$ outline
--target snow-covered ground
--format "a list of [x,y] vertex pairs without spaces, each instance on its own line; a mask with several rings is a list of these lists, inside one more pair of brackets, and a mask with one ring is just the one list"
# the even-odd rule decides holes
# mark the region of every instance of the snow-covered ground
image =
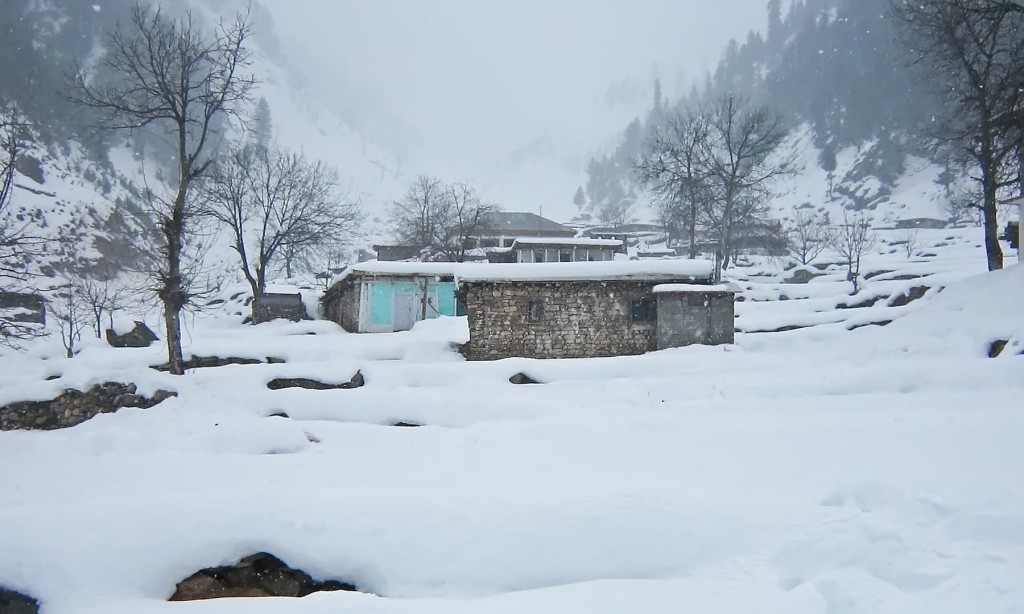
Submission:
[[[889,326],[823,325],[780,333],[739,333],[735,346],[683,348],[641,356],[591,360],[466,363],[449,346],[467,338],[465,321],[454,317],[428,322],[407,333],[353,336],[323,321],[244,326],[227,303],[218,314],[188,320],[187,354],[278,358],[286,363],[197,369],[177,378],[147,368],[165,360],[164,348],[112,349],[92,339],[75,359],[64,359],[58,339],[0,356],[0,402],[51,398],[61,391],[113,380],[137,383],[143,394],[165,387],[180,394],[150,410],[123,409],[60,432],[0,432],[0,584],[41,598],[44,614],[190,612],[562,613],[567,612],[1003,613],[1024,612],[1024,412],[1020,401],[1024,392],[1024,267],[986,274],[975,230],[934,232],[918,256],[878,253],[864,271],[891,270],[866,282],[864,293],[916,271],[945,288],[884,314]],[[176,583],[202,568],[229,563],[264,550],[317,577],[348,580],[368,593],[319,593],[300,600],[277,598],[168,603]],[[776,324],[811,313],[831,313],[850,288],[834,270],[806,284],[785,284],[786,274],[760,264],[735,270],[747,300],[738,307],[738,328],[759,318]],[[266,383],[275,377],[309,377],[329,382],[346,382],[360,370],[367,384],[354,390],[267,390]],[[545,384],[516,387],[507,379],[520,371]],[[990,342],[1009,341],[999,358],[987,358]],[[393,428],[398,421],[424,424],[421,428]],[[781,304],[800,313],[779,316]],[[783,292],[790,301],[765,300]]]

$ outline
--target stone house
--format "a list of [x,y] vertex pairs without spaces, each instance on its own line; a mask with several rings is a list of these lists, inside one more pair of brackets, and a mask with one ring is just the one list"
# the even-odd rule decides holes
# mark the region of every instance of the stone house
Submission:
[[707,261],[664,260],[573,263],[556,265],[500,265],[463,271],[458,278],[459,293],[467,312],[470,338],[463,352],[469,360],[492,360],[513,357],[546,358],[577,358],[631,355],[696,343],[713,344],[733,343],[734,324],[733,305],[734,291],[723,285],[712,285],[713,265]]

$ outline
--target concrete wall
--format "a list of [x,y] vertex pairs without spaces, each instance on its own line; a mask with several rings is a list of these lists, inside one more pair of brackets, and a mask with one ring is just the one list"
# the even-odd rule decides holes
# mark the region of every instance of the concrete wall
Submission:
[[[656,349],[656,322],[633,322],[631,308],[634,300],[651,296],[655,282],[615,281],[520,282],[472,282],[463,285],[470,332],[467,356],[469,360],[493,360],[515,356],[537,358],[576,358],[642,354]],[[528,306],[531,301],[543,301],[544,312],[539,322],[528,321]]]
[[664,349],[696,344],[714,345],[721,344],[730,344],[734,342],[734,294],[730,292],[696,292],[662,293],[658,294],[657,303],[658,319],[657,326],[657,349]]

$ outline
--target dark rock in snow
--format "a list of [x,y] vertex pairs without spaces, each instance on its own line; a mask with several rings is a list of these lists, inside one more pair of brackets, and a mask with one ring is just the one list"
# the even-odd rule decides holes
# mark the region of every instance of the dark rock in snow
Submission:
[[538,381],[523,373],[518,373],[509,378],[510,383],[519,385],[522,384],[539,384],[543,382]]
[[38,614],[39,610],[39,605],[37,601],[31,597],[18,592],[0,587],[0,614]]
[[178,583],[170,601],[186,601],[241,597],[304,597],[315,592],[330,591],[356,591],[357,587],[351,583],[334,580],[318,581],[306,573],[292,568],[273,555],[262,552],[244,558],[235,565],[205,568]]
[[909,292],[905,294],[902,293],[890,300],[889,305],[893,307],[897,307],[904,306],[923,297],[931,288],[927,286],[915,286],[909,290]]
[[1003,351],[1006,347],[1008,343],[1008,340],[996,340],[991,342],[988,352],[988,356],[991,358],[995,358],[1001,355]]
[[402,421],[400,421],[393,424],[391,426],[398,427],[411,428],[422,427],[422,424],[415,423]]
[[360,370],[347,382],[339,384],[330,384],[307,378],[277,378],[267,383],[267,387],[272,390],[277,390],[289,388],[301,388],[313,390],[324,390],[347,389],[359,388],[365,385],[365,379]]
[[106,339],[109,345],[119,348],[140,348],[147,347],[159,339],[153,331],[143,322],[139,321],[135,321],[135,325],[133,329],[127,333],[119,335],[110,329],[106,329]]
[[[223,358],[215,356],[206,357],[202,356],[194,356],[182,362],[182,366],[184,370],[200,368],[209,368],[233,365],[247,365],[264,364],[260,359],[232,357]],[[156,370],[164,372],[170,371],[167,363],[150,367]]]

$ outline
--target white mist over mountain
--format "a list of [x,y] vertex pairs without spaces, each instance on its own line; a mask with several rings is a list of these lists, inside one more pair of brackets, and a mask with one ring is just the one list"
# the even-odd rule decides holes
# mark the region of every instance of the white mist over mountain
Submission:
[[[377,0],[373,2],[263,0],[273,15],[275,32],[292,69],[302,70],[302,81],[311,94],[350,125],[361,138],[391,153],[404,174],[428,173],[450,180],[470,180],[480,186],[486,196],[510,210],[544,211],[560,218],[572,214],[571,196],[583,179],[587,157],[611,142],[624,125],[652,103],[654,78],[660,77],[665,95],[678,95],[713,66],[728,40],[765,25],[765,0],[720,0],[714,3],[671,0],[593,1],[583,0],[487,2],[476,0]],[[366,203],[373,210],[385,204]]]

